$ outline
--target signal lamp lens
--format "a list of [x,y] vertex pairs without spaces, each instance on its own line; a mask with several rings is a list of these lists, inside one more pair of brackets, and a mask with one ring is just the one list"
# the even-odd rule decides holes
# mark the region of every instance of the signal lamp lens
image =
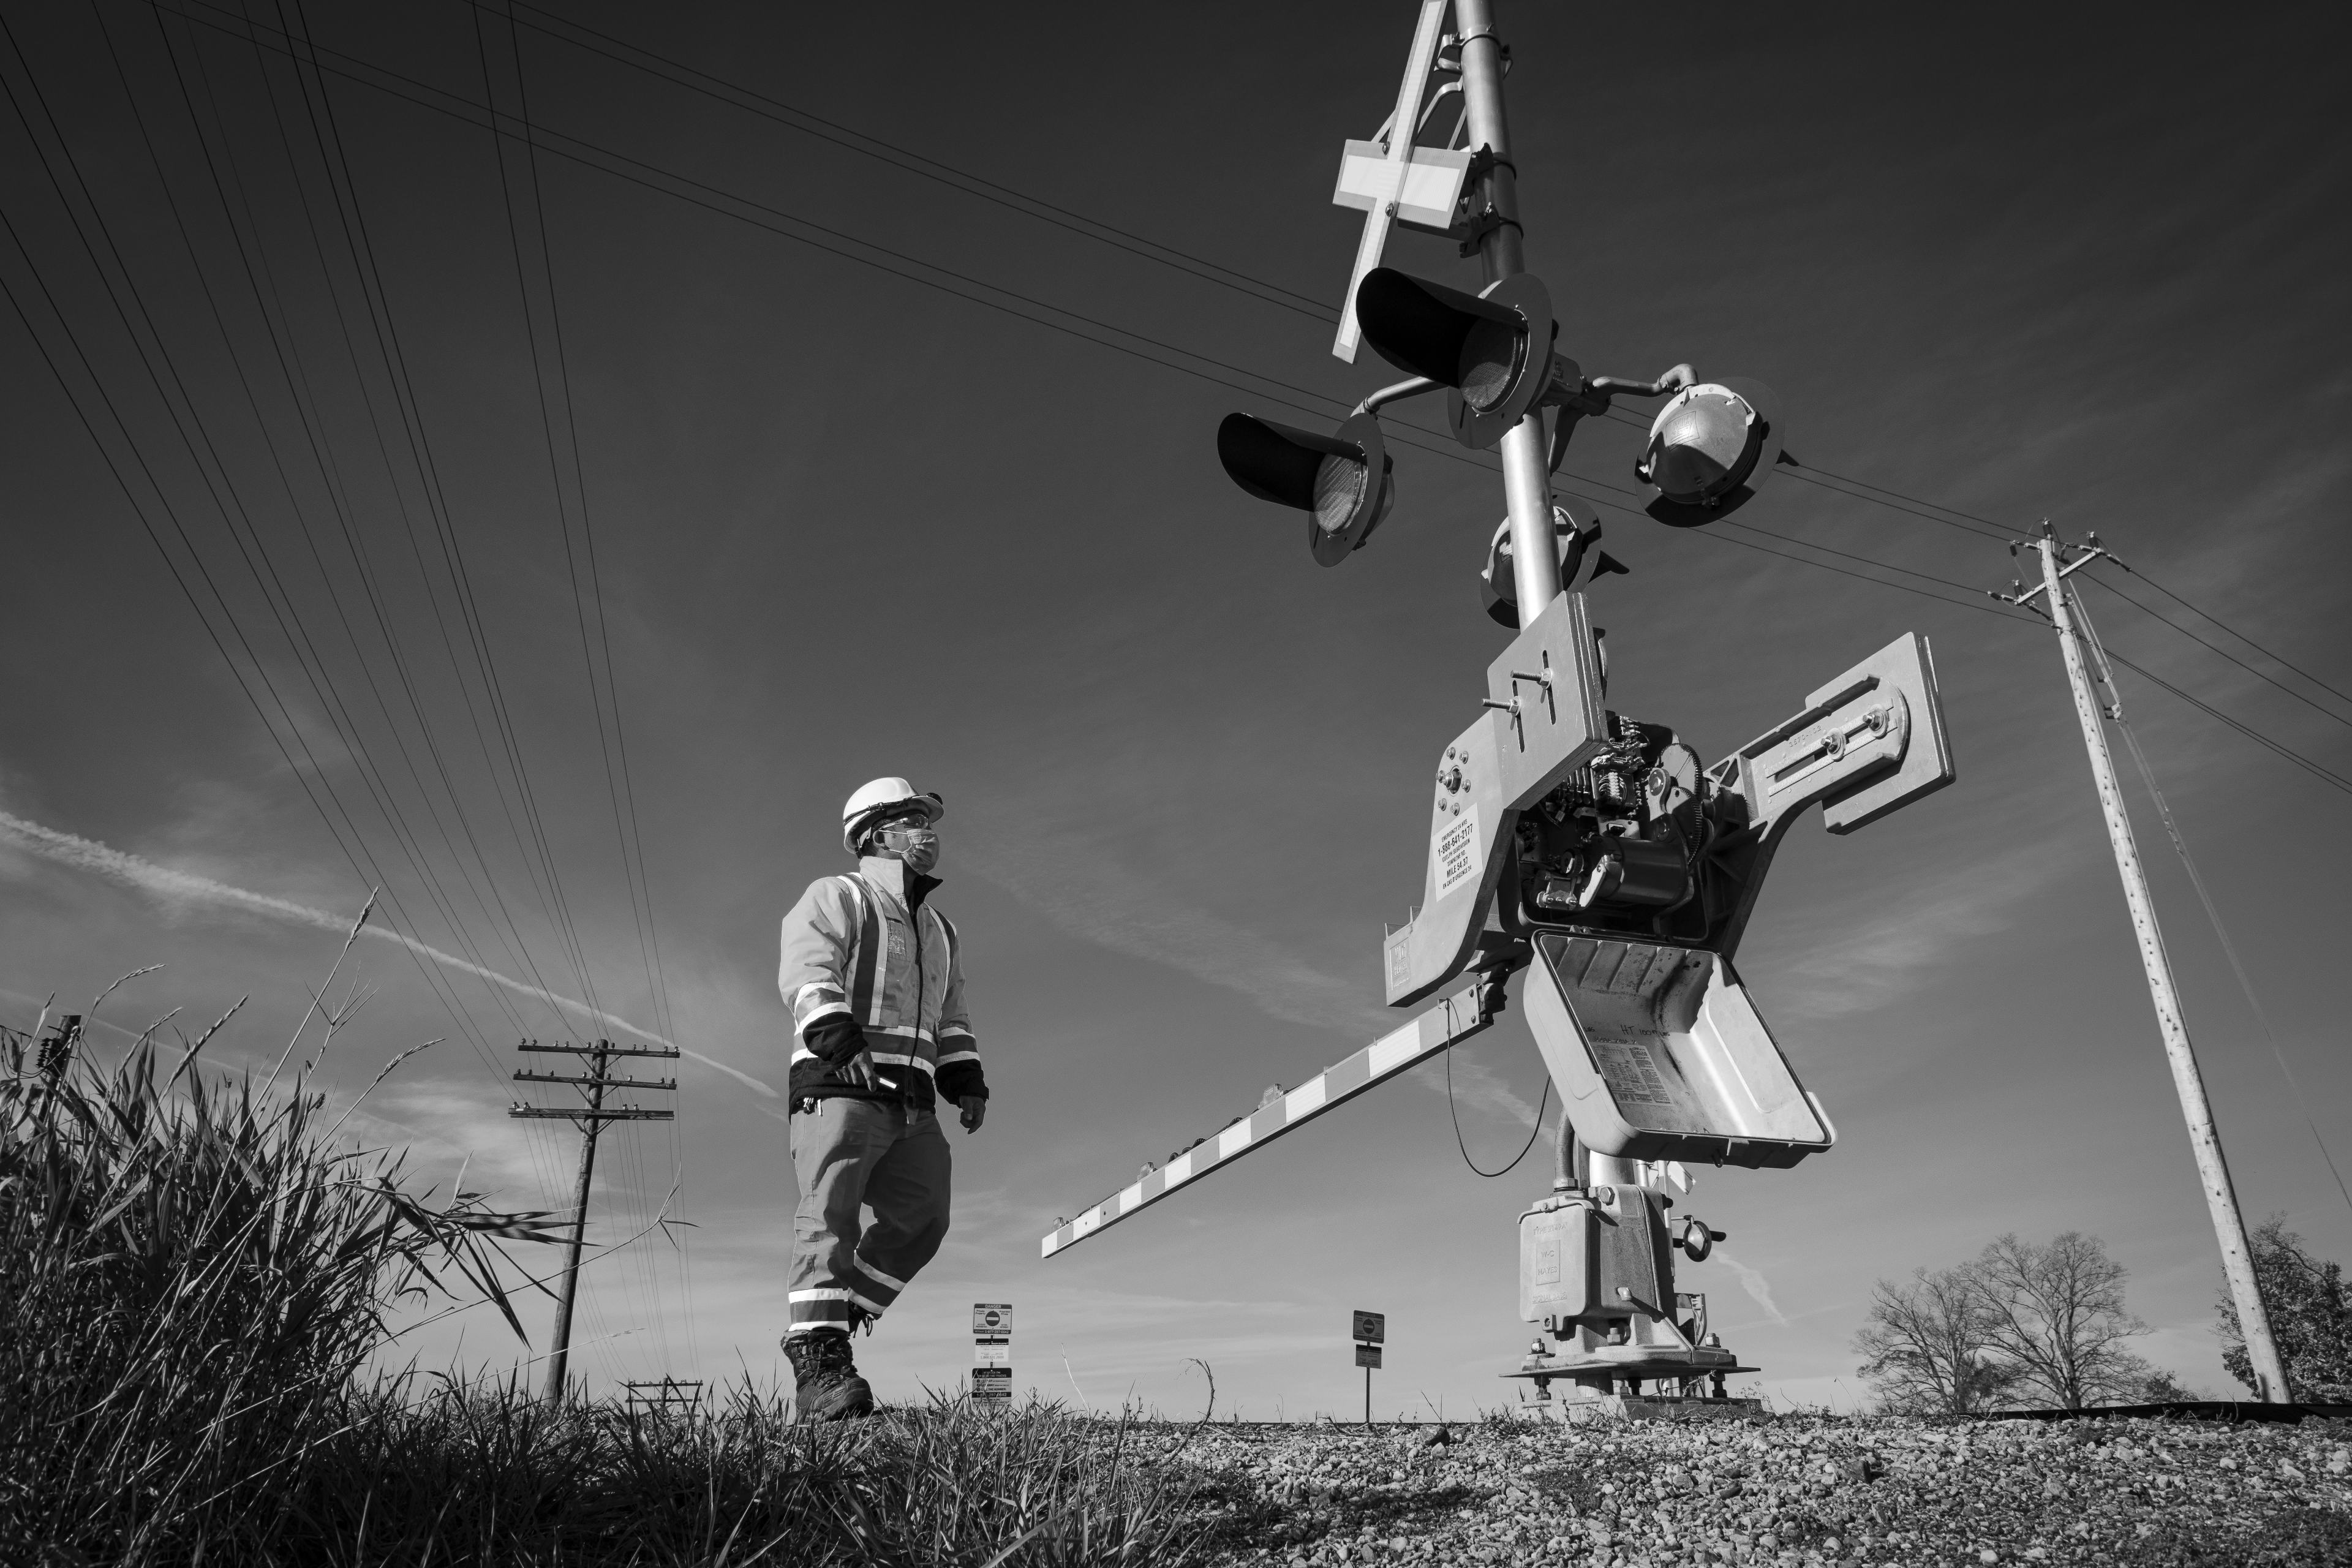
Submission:
[[1327,533],[1337,533],[1344,528],[1361,502],[1369,470],[1363,462],[1336,456],[1324,456],[1315,475],[1312,509],[1318,527]]
[[1528,338],[1520,323],[1504,324],[1480,319],[1464,334],[1459,384],[1464,402],[1478,414],[1489,414],[1504,402],[1526,370]]

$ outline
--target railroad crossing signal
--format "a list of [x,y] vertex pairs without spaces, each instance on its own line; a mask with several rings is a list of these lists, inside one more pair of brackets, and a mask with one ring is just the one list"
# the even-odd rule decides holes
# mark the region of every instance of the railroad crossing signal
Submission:
[[[1219,458],[1250,494],[1310,513],[1309,545],[1326,566],[1346,557],[1381,521],[1395,493],[1376,413],[1398,399],[1444,390],[1455,440],[1498,454],[1508,519],[1485,553],[1487,614],[1518,634],[1486,667],[1483,695],[1464,690],[1465,729],[1434,762],[1422,900],[1383,943],[1386,1002],[1428,1009],[1403,1029],[1194,1145],[1042,1240],[1049,1257],[1487,1025],[1517,971],[1530,1027],[1565,1108],[1555,1181],[1520,1223],[1522,1313],[1549,1335],[1512,1376],[1573,1379],[1589,1395],[1659,1380],[1690,1389],[1741,1367],[1706,1327],[1698,1295],[1675,1289],[1673,1251],[1700,1259],[1720,1235],[1672,1208],[1655,1177],[1675,1160],[1761,1168],[1793,1164],[1835,1142],[1827,1110],[1802,1085],[1729,963],[1787,828],[1815,805],[1833,835],[1861,826],[1953,779],[1932,662],[1923,639],[1904,636],[1808,697],[1796,713],[1709,767],[1671,728],[1607,709],[1601,648],[1575,573],[1599,532],[1556,509],[1550,484],[1574,429],[1621,395],[1663,399],[1636,473],[1654,492],[1647,515],[1672,527],[1713,521],[1745,503],[1784,456],[1778,399],[1758,382],[1703,381],[1685,363],[1649,382],[1591,375],[1556,348],[1552,299],[1526,263],[1501,84],[1507,59],[1488,0],[1451,0],[1459,37],[1441,39],[1449,0],[1424,0],[1386,139],[1349,147],[1335,200],[1368,213],[1334,353],[1350,362],[1360,340],[1413,379],[1372,392],[1329,437],[1235,414],[1219,427]],[[1447,231],[1481,266],[1475,293],[1379,265],[1389,226],[1454,192]],[[1460,170],[1413,147],[1428,105],[1458,89],[1470,146]],[[1359,1314],[1354,1342],[1369,1392],[1385,1330],[1377,1314]],[[1459,76],[1430,93],[1432,69]]]

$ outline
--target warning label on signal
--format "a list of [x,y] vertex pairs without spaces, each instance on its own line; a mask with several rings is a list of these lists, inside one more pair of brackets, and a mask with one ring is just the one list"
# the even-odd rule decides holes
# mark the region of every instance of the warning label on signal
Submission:
[[1477,807],[1468,806],[1462,815],[1443,824],[1432,837],[1436,873],[1435,897],[1442,900],[1462,884],[1474,881],[1483,868],[1483,840],[1479,832]]
[[1648,1049],[1639,1041],[1594,1041],[1603,1079],[1618,1105],[1672,1106],[1674,1098]]

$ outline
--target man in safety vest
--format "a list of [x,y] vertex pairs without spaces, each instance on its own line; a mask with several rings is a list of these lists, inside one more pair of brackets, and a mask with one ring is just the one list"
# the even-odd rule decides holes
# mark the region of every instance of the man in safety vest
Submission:
[[[799,1186],[784,1350],[794,1370],[801,1418],[818,1421],[870,1414],[873,1394],[854,1365],[849,1337],[860,1323],[870,1329],[936,1253],[950,1226],[950,1153],[934,1110],[942,1100],[956,1105],[967,1132],[982,1126],[989,1093],[964,1005],[959,938],[953,925],[927,900],[936,888],[941,797],[917,793],[904,778],[881,777],[859,788],[843,807],[843,845],[860,859],[856,872],[814,881],[782,921],[779,989],[793,1015],[796,1037],[790,1071],[792,1153]],[[873,1215],[861,1228],[861,1205]]]

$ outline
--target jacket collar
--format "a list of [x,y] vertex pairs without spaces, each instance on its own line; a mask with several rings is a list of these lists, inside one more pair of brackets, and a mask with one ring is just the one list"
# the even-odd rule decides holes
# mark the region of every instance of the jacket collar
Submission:
[[859,861],[859,873],[868,883],[888,895],[903,908],[910,910],[920,907],[929,895],[941,884],[941,879],[921,874],[909,874],[902,861],[883,857],[865,856]]

